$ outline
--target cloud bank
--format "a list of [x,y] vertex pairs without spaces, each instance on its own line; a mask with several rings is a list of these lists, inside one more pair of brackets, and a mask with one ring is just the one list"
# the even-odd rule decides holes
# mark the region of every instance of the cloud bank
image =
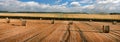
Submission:
[[[67,3],[67,1],[63,3],[59,4],[49,5],[51,4],[45,4],[33,1],[24,2],[17,0],[0,0],[0,11],[8,11],[13,12],[24,11],[39,12],[79,12],[94,13],[116,13],[114,12],[119,13],[120,13],[120,0],[80,0],[82,1],[74,0],[75,1],[71,0],[70,2],[68,1]],[[62,0],[58,0],[54,3],[58,3],[63,1]]]

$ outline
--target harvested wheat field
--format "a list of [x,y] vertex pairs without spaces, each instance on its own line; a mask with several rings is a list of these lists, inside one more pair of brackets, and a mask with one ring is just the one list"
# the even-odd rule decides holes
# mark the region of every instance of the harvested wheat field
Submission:
[[[4,16],[15,17],[40,17],[47,18],[45,17],[50,18],[71,18],[84,19],[95,19],[104,20],[102,19],[107,20],[105,19],[110,20],[120,20],[120,15],[113,15],[105,14],[107,15],[95,14],[68,14],[54,13],[0,13],[0,16]],[[11,16],[11,14],[12,14],[12,15]]]
[[0,0],[0,42],[120,42],[120,0]]
[[[114,24],[111,22],[97,22],[91,21],[93,22],[87,21],[72,21],[56,20],[38,20],[26,19],[26,22],[23,22],[27,24],[23,25],[22,24],[22,19],[10,19],[9,23],[8,21],[7,23],[7,19],[2,18],[1,20],[0,18],[0,42],[120,42],[120,23],[118,22],[115,24]],[[105,26],[109,25],[110,30],[109,33],[104,33],[103,30],[103,25]],[[53,22],[55,23],[52,23]]]

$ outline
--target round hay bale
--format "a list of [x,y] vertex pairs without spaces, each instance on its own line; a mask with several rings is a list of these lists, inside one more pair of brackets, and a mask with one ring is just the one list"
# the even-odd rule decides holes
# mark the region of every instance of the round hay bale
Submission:
[[39,19],[42,20],[42,18]]
[[117,23],[117,21],[113,21],[112,24],[116,25]]
[[22,20],[22,26],[26,26],[26,20]]
[[7,16],[6,20],[8,21],[5,22],[10,23],[10,20]]
[[110,32],[110,28],[108,24],[107,26],[103,26],[103,32],[105,33],[109,33]]
[[9,19],[7,16],[6,19]]
[[23,19],[24,18],[20,18],[21,22]]
[[55,22],[55,20],[52,20],[51,24],[54,24]]
[[69,25],[72,25],[73,23],[73,21],[71,21],[70,20]]
[[89,22],[93,22],[92,21],[90,18]]

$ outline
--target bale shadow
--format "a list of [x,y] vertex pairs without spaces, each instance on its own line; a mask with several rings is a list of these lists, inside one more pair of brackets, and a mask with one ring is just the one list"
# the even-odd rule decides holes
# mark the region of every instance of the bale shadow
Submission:
[[[93,30],[93,31],[88,30],[84,31],[86,30],[82,31],[83,32],[90,32],[97,33],[101,33],[97,30]],[[80,30],[71,30],[69,31],[74,31],[78,32]],[[66,30],[59,30],[62,31],[68,31]]]
[[12,24],[10,25],[15,26],[20,26],[22,25]]

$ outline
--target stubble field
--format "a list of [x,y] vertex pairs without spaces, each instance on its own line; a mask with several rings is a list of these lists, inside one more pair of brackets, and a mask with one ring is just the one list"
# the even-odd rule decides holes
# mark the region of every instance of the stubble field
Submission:
[[92,19],[95,20],[93,19],[104,20],[120,20],[120,15],[111,15],[105,14],[107,15],[95,14],[69,14],[55,13],[0,13],[0,16],[4,16],[15,17],[15,16],[18,17],[41,17],[46,18],[44,17],[51,18],[71,18],[84,19]]
[[[0,42],[120,42],[120,25],[119,21],[116,25],[112,24],[112,22],[97,22],[91,21],[93,22],[87,21],[73,21],[73,24],[69,25],[68,25],[71,21],[57,20],[56,19],[54,24],[51,24],[51,20],[38,20],[26,19],[27,23],[26,22],[26,26],[22,26],[21,24],[21,20],[19,19],[10,19],[10,23],[6,23],[6,19],[0,19]],[[110,27],[110,32],[108,33],[102,33],[101,31],[103,27],[103,25],[109,25]]]

